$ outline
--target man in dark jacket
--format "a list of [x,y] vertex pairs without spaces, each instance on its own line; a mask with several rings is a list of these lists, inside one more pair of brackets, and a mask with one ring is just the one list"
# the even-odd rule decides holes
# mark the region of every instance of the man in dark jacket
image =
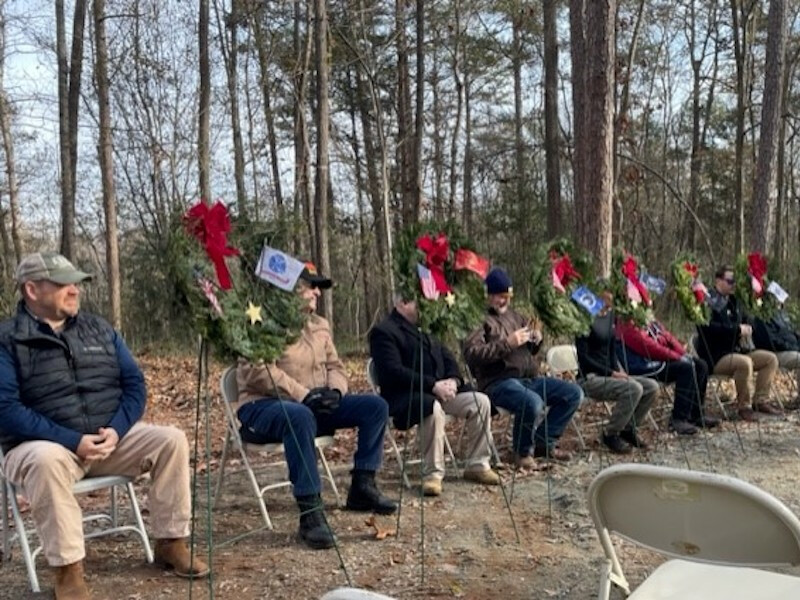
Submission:
[[606,307],[594,318],[589,335],[576,338],[576,347],[580,370],[580,383],[588,397],[598,400],[615,404],[600,441],[614,453],[626,454],[631,452],[631,446],[646,450],[647,446],[637,433],[637,428],[646,417],[659,389],[658,382],[648,378],[629,375],[619,363],[616,352],[615,316],[613,309],[613,296],[606,292],[602,296]]
[[[743,420],[754,421],[758,419],[756,411],[768,414],[780,414],[781,410],[769,402],[771,383],[778,366],[778,359],[771,351],[757,350],[753,344],[753,331],[751,320],[740,307],[733,293],[736,283],[732,266],[722,266],[715,272],[715,286],[710,292],[708,302],[712,312],[709,324],[697,327],[698,335],[695,339],[696,352],[711,368],[711,373],[733,377],[736,386],[738,414]],[[757,374],[754,395],[751,401],[750,380],[754,370]]]
[[782,305],[777,313],[769,320],[755,319],[753,334],[753,340],[756,348],[773,352],[777,358],[781,369],[796,371],[796,390],[800,390],[800,338],[784,307]]
[[7,478],[22,489],[28,499],[48,563],[55,568],[55,597],[76,600],[91,598],[83,576],[84,540],[80,507],[71,491],[74,483],[87,476],[120,475],[135,477],[147,469],[151,474],[149,510],[156,543],[156,559],[184,577],[206,576],[208,569],[195,554],[193,559],[185,541],[190,532],[191,504],[188,443],[180,429],[138,423],[145,409],[146,393],[144,377],[119,334],[101,318],[79,310],[80,282],[90,278],[57,253],[34,253],[23,258],[15,273],[22,297],[15,316],[0,323],[0,440],[5,456],[2,468]]
[[464,442],[467,449],[467,466],[464,472],[464,479],[487,485],[498,485],[501,479],[490,467],[491,411],[489,399],[483,394],[473,390],[464,384],[455,358],[449,350],[436,339],[421,332],[417,326],[418,310],[416,301],[396,298],[394,309],[384,320],[373,328],[369,335],[370,351],[381,394],[389,404],[389,413],[398,429],[405,430],[419,424],[424,456],[424,475],[422,487],[424,495],[435,496],[441,495],[444,472],[444,436],[445,414],[466,419]]
[[[510,306],[513,290],[510,277],[501,268],[495,268],[487,275],[486,284],[489,306],[482,326],[470,335],[465,343],[464,354],[478,381],[479,388],[487,393],[494,404],[514,413],[513,442],[516,464],[521,467],[533,467],[535,457],[569,460],[569,453],[556,447],[558,440],[582,401],[583,395],[579,386],[557,378],[539,376],[535,358],[542,341],[541,332]],[[545,410],[545,406],[551,407],[537,428],[536,423]]]

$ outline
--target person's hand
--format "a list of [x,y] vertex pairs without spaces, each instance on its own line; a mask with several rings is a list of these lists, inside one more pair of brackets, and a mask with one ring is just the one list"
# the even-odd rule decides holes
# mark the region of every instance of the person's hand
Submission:
[[615,379],[627,379],[630,377],[629,376],[626,372],[621,370],[619,370],[611,372],[611,377]]
[[[115,441],[113,447],[109,450],[109,442],[107,434],[83,434],[75,453],[85,462],[91,462],[105,459],[113,450],[117,446]],[[113,435],[116,436],[116,431]]]
[[744,337],[748,337],[751,336],[752,332],[752,328],[750,325],[746,324],[742,324],[739,326],[740,332],[740,336]]
[[95,447],[97,450],[105,452],[105,456],[102,458],[107,458],[116,448],[119,441],[119,434],[111,427],[99,428],[98,434],[103,438],[103,442]]
[[457,387],[456,381],[452,379],[438,380],[434,385],[432,391],[437,398],[443,402],[446,402],[455,398]]
[[530,330],[530,340],[532,343],[537,345],[541,343],[543,336],[541,330],[536,328]]
[[515,349],[530,341],[531,341],[531,331],[528,327],[524,327],[517,330],[508,335],[507,341],[509,345],[512,349]]
[[317,415],[328,415],[334,412],[339,406],[341,398],[341,391],[328,387],[318,387],[310,390],[301,403],[305,405]]

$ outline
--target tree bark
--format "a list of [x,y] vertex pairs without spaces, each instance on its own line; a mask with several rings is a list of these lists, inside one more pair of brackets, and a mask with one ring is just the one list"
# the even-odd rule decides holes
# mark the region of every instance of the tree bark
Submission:
[[199,76],[200,80],[198,122],[198,168],[201,199],[208,203],[212,202],[210,184],[210,95],[211,91],[209,51],[209,0],[199,0],[199,29],[198,33],[199,51]]
[[[307,225],[309,241],[315,239],[314,223],[311,212],[309,165],[310,155],[305,107],[308,93],[308,76],[312,45],[311,37],[308,33],[308,3],[304,15],[301,11],[301,2],[294,2],[294,13],[293,42],[295,60],[293,81],[294,85],[294,103],[293,120],[295,167],[294,210],[295,221],[300,221],[300,214]],[[296,254],[306,252],[307,248],[298,234],[294,242],[294,250]],[[306,23],[304,40],[302,37],[300,27],[301,21]]]
[[[331,276],[328,229],[329,225],[328,202],[329,180],[329,104],[328,91],[329,79],[328,44],[327,39],[328,21],[326,0],[315,0],[315,26],[314,30],[315,46],[317,106],[316,120],[317,140],[315,183],[314,217],[316,233],[315,245],[317,266],[322,273]],[[321,311],[333,329],[333,316],[332,295],[330,290],[325,290],[321,298],[322,302]]]
[[[18,263],[23,253],[20,235],[20,226],[18,188],[14,142],[11,130],[11,107],[8,96],[5,91],[5,67],[6,47],[5,14],[0,17],[0,131],[2,138],[9,199],[9,211],[11,223],[11,229],[10,236],[13,248],[14,262]],[[5,13],[5,2],[3,2],[1,11]]]
[[99,141],[98,145],[103,197],[103,207],[105,219],[105,237],[106,261],[109,291],[109,319],[113,327],[119,331],[122,327],[121,285],[116,203],[113,169],[113,146],[110,111],[108,69],[108,56],[105,23],[105,0],[93,0],[96,57],[95,62],[95,77],[97,88],[97,98],[99,109]]
[[559,53],[557,35],[557,0],[543,0],[544,41],[545,119],[545,150],[547,194],[547,231],[548,237],[553,238],[560,235],[561,227],[561,212],[560,155],[559,140],[560,134],[558,112],[558,57]]
[[763,101],[759,147],[753,196],[753,205],[754,211],[751,234],[752,248],[759,252],[766,253],[771,249],[775,206],[775,182],[776,170],[775,157],[777,150],[783,96],[782,92],[786,42],[786,10],[784,0],[770,0]]

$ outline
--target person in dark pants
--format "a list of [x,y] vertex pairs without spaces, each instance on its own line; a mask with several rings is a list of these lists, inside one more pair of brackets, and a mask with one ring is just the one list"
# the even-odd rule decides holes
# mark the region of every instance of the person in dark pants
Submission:
[[324,518],[320,496],[321,485],[317,466],[314,442],[315,436],[330,434],[340,428],[358,427],[358,442],[346,508],[358,511],[372,511],[382,514],[392,514],[398,507],[378,490],[374,476],[382,462],[384,433],[388,416],[387,404],[381,397],[371,394],[348,394],[348,384],[343,365],[337,355],[328,322],[314,313],[321,290],[331,286],[331,280],[319,275],[312,264],[308,263],[298,283],[298,293],[307,303],[308,317],[299,340],[286,348],[280,358],[269,364],[256,364],[240,359],[237,369],[237,380],[240,406],[238,412],[243,440],[253,443],[279,442],[284,444],[287,466],[300,512],[299,536],[310,548],[323,549],[334,545],[333,535]]
[[[555,378],[539,376],[535,358],[542,341],[541,332],[510,307],[513,291],[511,279],[501,268],[495,268],[487,275],[486,284],[489,306],[482,325],[466,339],[464,350],[465,358],[476,376],[479,388],[487,393],[494,404],[514,413],[513,442],[516,465],[522,467],[533,467],[535,457],[569,460],[570,454],[555,445],[583,399],[582,389],[576,384]],[[544,411],[546,406],[550,408],[542,422],[536,426],[537,421]]]
[[[782,304],[775,315],[770,320],[755,319],[753,331],[753,341],[756,348],[773,352],[777,358],[781,369],[795,372],[795,391],[800,391],[800,336]],[[800,395],[790,405],[795,408],[800,404]]]
[[645,326],[640,327],[630,320],[617,322],[616,332],[624,347],[622,359],[628,374],[650,377],[665,384],[676,383],[675,396],[670,425],[671,429],[682,435],[691,435],[697,433],[699,427],[711,428],[719,425],[719,420],[704,414],[703,408],[708,378],[708,367],[702,359],[691,357],[677,338],[658,321],[653,319]]

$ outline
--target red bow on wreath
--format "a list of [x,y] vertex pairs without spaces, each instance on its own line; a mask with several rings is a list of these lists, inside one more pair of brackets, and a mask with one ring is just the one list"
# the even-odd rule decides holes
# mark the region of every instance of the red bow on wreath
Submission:
[[444,233],[439,233],[437,237],[433,238],[427,234],[417,239],[416,243],[416,247],[424,252],[426,256],[426,265],[431,272],[437,290],[444,295],[452,291],[445,278],[444,271],[444,264],[449,255],[449,241]]
[[[651,302],[648,291],[638,278],[638,265],[634,258],[628,253],[622,264],[621,270],[623,274],[628,280],[628,288],[634,288],[638,293],[642,301],[646,306],[650,306]],[[628,297],[635,300],[635,292],[633,296],[629,290]]]
[[689,274],[692,279],[691,284],[691,289],[698,303],[701,304],[705,301],[707,293],[707,288],[698,278],[698,267],[696,264],[686,261],[683,266],[684,270]]
[[748,271],[751,276],[751,283],[754,294],[758,298],[762,296],[764,291],[763,279],[767,272],[767,260],[759,253],[752,253],[747,256],[748,266]]
[[580,279],[580,275],[575,269],[568,254],[560,256],[555,252],[550,252],[550,258],[552,262],[551,276],[553,285],[560,293],[566,293],[565,287],[574,280]]
[[215,269],[216,275],[221,289],[227,290],[232,287],[229,273],[224,258],[228,256],[239,255],[239,250],[228,246],[227,235],[231,228],[227,208],[219,200],[211,207],[201,201],[187,211],[184,217],[186,230],[198,240],[204,248]]

